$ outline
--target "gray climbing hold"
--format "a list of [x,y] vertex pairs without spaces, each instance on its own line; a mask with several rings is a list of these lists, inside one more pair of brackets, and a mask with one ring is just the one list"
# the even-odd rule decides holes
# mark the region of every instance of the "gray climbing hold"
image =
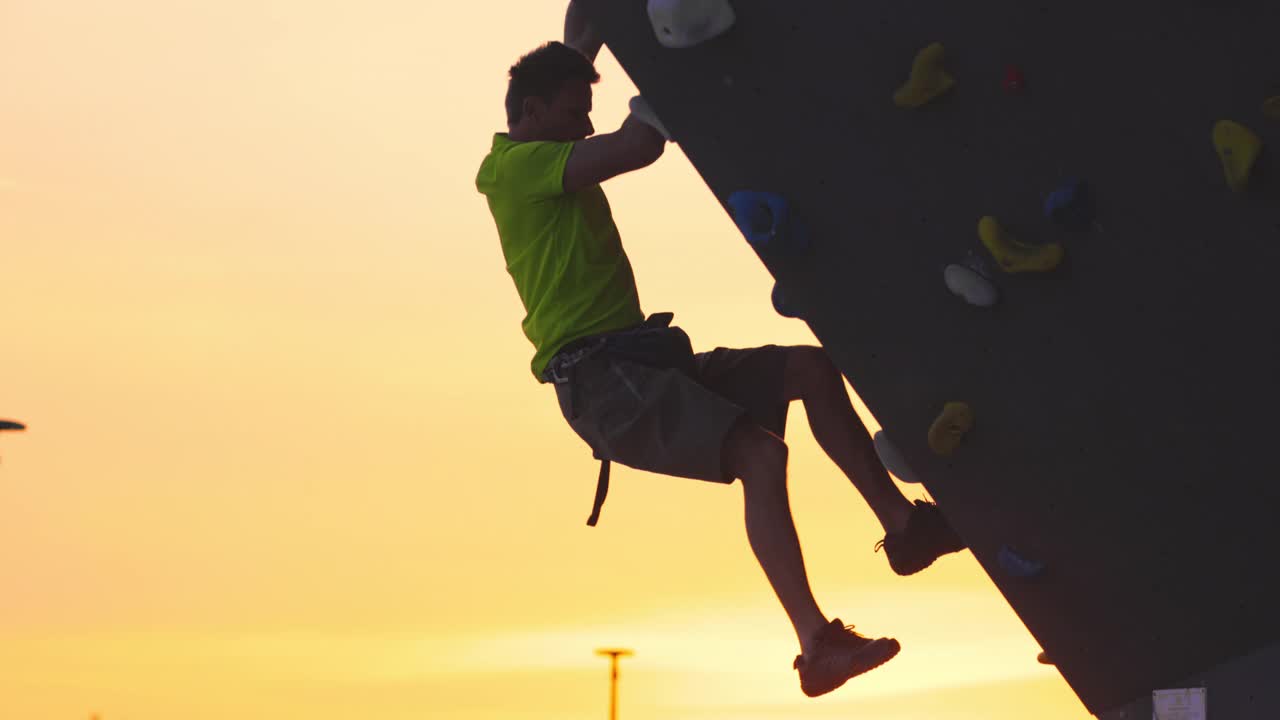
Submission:
[[920,483],[920,479],[916,476],[897,447],[890,440],[883,430],[878,430],[873,437],[873,443],[877,454],[882,464],[888,472],[904,482],[916,484]]
[[1045,564],[1039,561],[1025,558],[1010,546],[1006,545],[1000,548],[998,555],[998,561],[1003,570],[1009,575],[1020,578],[1032,578],[1040,575],[1045,569]]
[[639,119],[652,127],[656,130],[668,141],[672,140],[671,136],[664,124],[660,121],[655,112],[646,100],[642,96],[638,95],[632,98],[629,103],[630,112]]
[[944,270],[944,281],[950,291],[970,304],[981,307],[991,307],[997,303],[999,295],[994,284],[980,273],[967,266],[955,264],[949,264]]
[[725,32],[735,24],[736,16],[728,0],[648,0],[647,11],[657,39],[666,48],[686,48],[698,45]]

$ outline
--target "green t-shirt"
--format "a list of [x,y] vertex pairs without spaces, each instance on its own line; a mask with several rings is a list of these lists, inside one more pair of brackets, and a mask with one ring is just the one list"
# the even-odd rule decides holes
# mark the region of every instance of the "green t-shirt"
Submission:
[[497,227],[508,272],[512,277],[527,314],[521,326],[536,350],[530,368],[538,379],[554,352],[567,343],[588,335],[629,327],[644,321],[632,268],[625,253],[604,192],[598,184],[568,195],[563,190],[563,173],[573,146],[573,142],[515,142],[504,133],[497,133],[476,177],[476,188],[485,195]]

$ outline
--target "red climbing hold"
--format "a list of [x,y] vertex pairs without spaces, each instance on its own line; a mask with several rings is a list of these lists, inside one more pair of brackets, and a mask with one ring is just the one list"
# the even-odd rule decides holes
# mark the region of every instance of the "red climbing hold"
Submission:
[[1019,94],[1025,89],[1025,78],[1021,70],[1016,65],[1007,65],[1003,83],[1003,87],[1006,93],[1011,94]]

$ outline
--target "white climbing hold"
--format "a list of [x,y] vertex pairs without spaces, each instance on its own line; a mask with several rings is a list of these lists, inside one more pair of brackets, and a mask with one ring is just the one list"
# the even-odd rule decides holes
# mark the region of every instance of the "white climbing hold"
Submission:
[[981,307],[990,307],[998,301],[998,292],[995,286],[986,278],[971,268],[960,265],[950,264],[944,270],[944,280],[949,290],[970,304]]
[[883,466],[893,475],[904,482],[916,484],[920,483],[919,478],[913,472],[900,452],[890,440],[883,430],[878,430],[873,437],[874,447]]
[[648,0],[648,14],[659,43],[668,48],[685,48],[694,46],[720,35],[735,23],[736,16],[728,0]]
[[631,113],[639,119],[657,130],[667,141],[671,141],[671,137],[669,133],[649,104],[642,96],[637,95],[630,100],[629,105]]

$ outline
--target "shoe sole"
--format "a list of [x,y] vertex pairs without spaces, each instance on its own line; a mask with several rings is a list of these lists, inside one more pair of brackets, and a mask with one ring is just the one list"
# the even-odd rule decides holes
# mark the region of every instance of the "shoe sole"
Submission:
[[932,565],[935,560],[931,560],[923,565],[908,567],[894,567],[891,562],[891,568],[895,574],[905,577],[913,575],[926,569]]
[[904,577],[916,574],[932,566],[937,560],[946,555],[960,552],[968,548],[965,546],[958,549],[950,549],[949,547],[922,565],[902,568],[896,567],[890,562],[891,569],[898,575]]
[[853,656],[849,671],[845,678],[833,686],[812,693],[802,687],[802,691],[809,697],[817,697],[833,691],[841,687],[849,680],[885,664],[900,652],[900,644],[896,639],[880,638],[874,640]]

